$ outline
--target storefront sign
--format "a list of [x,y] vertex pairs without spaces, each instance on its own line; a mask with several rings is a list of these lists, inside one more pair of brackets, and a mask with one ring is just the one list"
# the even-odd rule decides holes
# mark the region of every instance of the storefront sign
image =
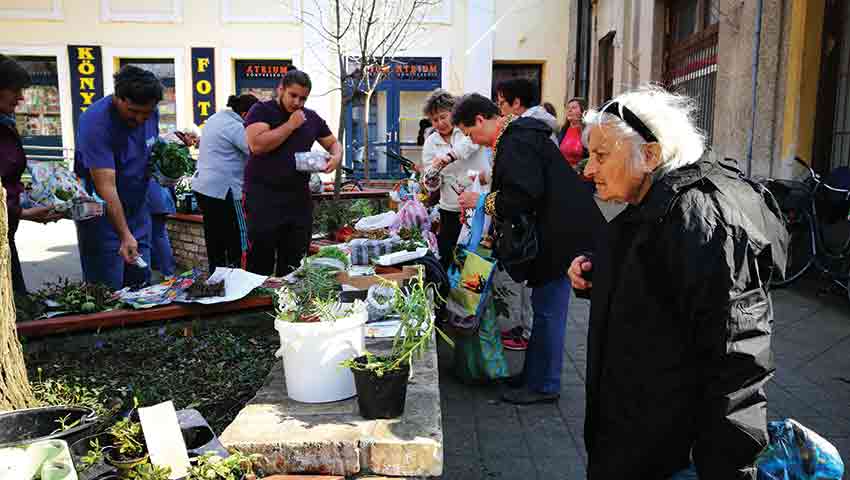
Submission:
[[214,48],[191,48],[191,55],[192,59],[193,103],[194,123],[199,126],[203,125],[211,115],[215,113],[215,93],[214,89],[215,83],[214,52]]
[[101,46],[78,46],[68,45],[69,55],[73,113],[73,122],[76,134],[79,116],[92,104],[104,96],[102,70],[102,57]]
[[285,75],[292,66],[292,60],[239,60],[236,62],[237,72],[237,80],[272,78],[280,79]]
[[441,81],[441,58],[399,58],[392,62],[391,67],[393,71],[393,75],[397,80],[408,81]]

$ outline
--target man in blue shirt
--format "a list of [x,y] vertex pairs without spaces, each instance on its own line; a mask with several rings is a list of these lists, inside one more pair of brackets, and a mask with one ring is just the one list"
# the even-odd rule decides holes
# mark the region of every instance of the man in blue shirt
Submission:
[[84,281],[105,284],[114,289],[146,283],[150,280],[150,267],[140,267],[136,264],[138,256],[150,265],[151,218],[146,198],[149,177],[148,164],[152,148],[158,137],[158,116],[157,105],[163,98],[163,87],[153,73],[133,66],[125,66],[115,76],[115,93],[95,102],[80,117],[75,162],[75,171],[85,183],[87,190],[97,193],[106,203],[106,216],[77,222],[79,246]]

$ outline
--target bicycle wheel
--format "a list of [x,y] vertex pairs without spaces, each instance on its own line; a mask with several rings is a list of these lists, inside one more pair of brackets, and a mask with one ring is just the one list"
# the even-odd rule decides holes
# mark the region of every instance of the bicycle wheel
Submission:
[[770,279],[769,284],[775,287],[783,287],[791,284],[803,275],[811,266],[815,257],[815,238],[811,216],[807,213],[798,213],[797,217],[785,223],[789,234],[788,254],[784,278],[779,279],[774,276]]

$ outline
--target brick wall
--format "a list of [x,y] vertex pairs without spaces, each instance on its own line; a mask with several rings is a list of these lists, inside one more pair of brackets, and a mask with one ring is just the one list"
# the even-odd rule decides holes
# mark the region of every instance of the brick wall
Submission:
[[202,223],[173,217],[169,217],[167,224],[168,235],[170,239],[175,260],[181,270],[186,270],[190,268],[197,267],[207,269],[207,256]]

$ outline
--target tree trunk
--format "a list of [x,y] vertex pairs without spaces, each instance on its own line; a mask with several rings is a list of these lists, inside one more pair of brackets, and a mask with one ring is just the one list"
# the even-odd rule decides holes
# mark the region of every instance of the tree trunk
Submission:
[[34,404],[33,394],[28,380],[23,356],[22,347],[17,335],[16,326],[16,316],[11,277],[11,253],[8,241],[8,224],[6,206],[6,191],[0,185],[0,410],[11,410],[29,407]]
[[367,183],[369,181],[370,159],[369,123],[370,116],[371,98],[374,91],[373,89],[369,89],[366,93],[364,109],[363,130],[363,150],[364,178]]

